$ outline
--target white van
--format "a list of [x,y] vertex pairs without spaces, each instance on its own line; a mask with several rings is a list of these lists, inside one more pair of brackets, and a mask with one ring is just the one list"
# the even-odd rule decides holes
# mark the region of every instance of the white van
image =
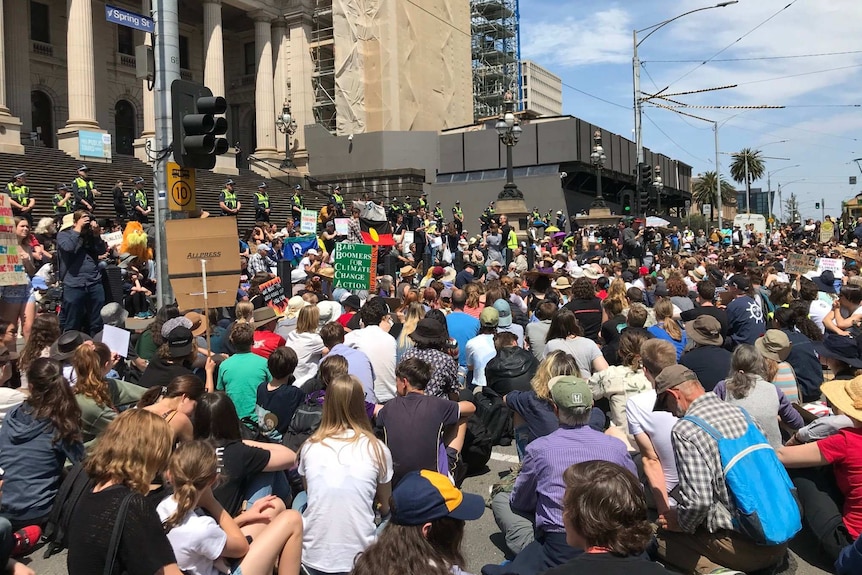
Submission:
[[765,216],[758,214],[739,214],[735,216],[733,223],[735,229],[737,226],[744,231],[749,224],[753,224],[754,229],[759,235],[763,239],[764,243],[767,241],[767,222]]

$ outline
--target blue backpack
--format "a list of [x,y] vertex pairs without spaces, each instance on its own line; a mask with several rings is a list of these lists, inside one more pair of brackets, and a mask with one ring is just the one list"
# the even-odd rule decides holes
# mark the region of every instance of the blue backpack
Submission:
[[758,544],[773,545],[785,543],[801,530],[801,512],[796,490],[775,452],[745,410],[740,408],[749,426],[745,434],[735,439],[726,438],[701,418],[694,416],[683,417],[702,429],[716,440],[719,451],[726,484],[733,506],[733,521],[735,529]]

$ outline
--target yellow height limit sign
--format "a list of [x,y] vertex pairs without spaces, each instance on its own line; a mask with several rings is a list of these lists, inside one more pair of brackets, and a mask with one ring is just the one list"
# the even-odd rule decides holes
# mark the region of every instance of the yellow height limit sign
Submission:
[[195,182],[195,170],[192,168],[184,168],[173,162],[167,162],[167,182],[169,205],[169,209],[173,211],[195,211],[196,207]]

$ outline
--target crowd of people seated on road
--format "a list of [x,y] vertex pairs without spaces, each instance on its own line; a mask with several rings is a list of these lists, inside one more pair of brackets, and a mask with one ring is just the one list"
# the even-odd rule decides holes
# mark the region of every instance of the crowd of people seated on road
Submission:
[[[759,244],[755,235],[737,245],[705,242],[668,241],[668,248],[649,252],[639,222],[621,224],[618,239],[586,246],[549,234],[528,245],[499,243],[513,229],[492,212],[486,233],[469,239],[454,231],[449,256],[428,244],[364,291],[334,286],[329,237],[305,249],[282,309],[264,297],[260,286],[278,275],[279,242],[293,236],[261,227],[251,231],[235,308],[181,309],[175,301],[154,310],[151,262],[106,246],[87,212],[73,212],[62,222],[55,243],[34,237],[25,218],[15,222],[31,284],[3,287],[0,308],[0,563],[17,575],[34,572],[22,560],[42,544],[66,548],[70,575],[92,574],[112,567],[131,574],[435,574],[536,575],[779,572],[789,563],[789,545],[806,538],[836,574],[862,573],[862,331],[862,286],[856,252],[835,243]],[[505,561],[467,565],[463,535],[488,507],[500,531]],[[495,484],[488,499],[459,491],[466,477],[485,473],[494,446],[513,446],[519,462]],[[60,310],[36,303],[42,269],[56,259],[64,278]],[[791,270],[791,254],[808,250],[828,268]],[[116,267],[124,288],[118,301],[105,301],[107,270]]]

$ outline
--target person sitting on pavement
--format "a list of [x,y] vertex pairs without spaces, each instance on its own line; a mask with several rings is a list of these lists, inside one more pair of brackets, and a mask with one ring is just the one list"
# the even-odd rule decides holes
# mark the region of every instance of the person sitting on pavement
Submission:
[[716,384],[725,378],[730,371],[731,357],[731,352],[723,347],[724,340],[721,334],[721,325],[718,319],[710,315],[703,314],[686,324],[686,333],[694,345],[684,352],[678,362],[694,371],[705,390],[712,391]]
[[636,477],[637,471],[624,443],[589,427],[593,403],[592,393],[586,381],[576,376],[560,376],[548,381],[552,402],[560,424],[559,429],[547,436],[536,439],[527,446],[522,467],[509,498],[509,505],[492,503],[495,519],[508,540],[512,539],[510,532],[520,533],[519,550],[512,562],[506,565],[484,565],[482,575],[534,575],[561,564],[584,552],[567,545],[562,504],[565,487],[563,476],[568,466],[585,461],[603,460],[618,464]]
[[234,323],[229,338],[237,352],[222,362],[219,366],[216,389],[225,392],[235,405],[237,414],[240,419],[249,418],[257,422],[255,410],[257,391],[260,382],[271,380],[271,375],[268,370],[266,359],[252,352],[252,348],[254,341],[254,328],[250,323]]
[[[673,446],[679,478],[679,489],[674,494],[678,504],[658,518],[657,555],[662,563],[686,573],[706,574],[723,567],[748,572],[775,567],[787,554],[787,544],[761,545],[738,530],[734,520],[736,509],[731,499],[716,439],[692,421],[681,419],[674,426],[672,433]],[[748,432],[750,419],[742,408],[725,402],[712,392],[706,392],[692,371],[682,365],[673,365],[664,369],[656,379],[656,410],[668,410],[680,416],[687,415],[699,417],[727,438],[739,438]]]
[[374,390],[373,368],[370,360],[364,352],[358,349],[345,345],[345,329],[339,321],[328,323],[321,327],[319,334],[325,347],[328,351],[321,362],[327,357],[336,356],[342,356],[347,360],[349,374],[357,378],[362,384],[365,395],[365,401],[369,403],[378,403]]
[[619,349],[618,353],[621,365],[611,366],[607,369],[593,374],[588,381],[593,394],[594,399],[608,398],[610,405],[610,417],[613,425],[623,432],[627,434],[628,426],[626,412],[626,402],[628,397],[650,389],[650,383],[642,373],[641,348],[649,338],[649,334],[641,330],[631,329],[625,329],[619,339]]

